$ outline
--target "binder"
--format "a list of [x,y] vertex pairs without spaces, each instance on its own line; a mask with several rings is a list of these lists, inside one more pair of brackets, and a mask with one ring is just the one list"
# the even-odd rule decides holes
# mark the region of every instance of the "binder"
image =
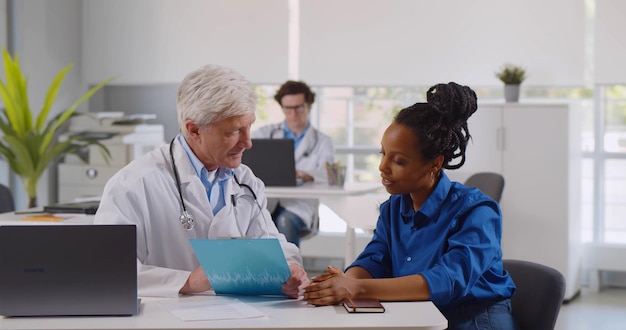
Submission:
[[64,203],[54,204],[48,205],[43,207],[43,212],[52,214],[59,213],[68,213],[91,214],[89,215],[95,214],[97,210],[99,205],[99,201],[86,201],[84,202]]

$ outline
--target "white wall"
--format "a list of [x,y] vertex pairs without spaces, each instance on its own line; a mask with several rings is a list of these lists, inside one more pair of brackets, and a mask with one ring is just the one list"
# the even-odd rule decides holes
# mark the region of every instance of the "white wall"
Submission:
[[[472,86],[500,86],[494,74],[504,63],[510,62],[525,66],[529,71],[528,84],[543,86],[583,86],[585,74],[585,9],[583,0],[486,0],[433,2],[428,0],[300,0],[300,22],[298,40],[293,46],[299,46],[299,78],[313,85],[430,85],[439,81],[459,81]],[[255,83],[282,83],[287,77],[288,57],[288,0],[133,0],[86,0],[84,17],[85,35],[84,39],[85,79],[92,84],[115,75],[120,77],[113,84],[147,84],[178,83],[188,71],[207,63],[218,63],[234,67]]]
[[288,15],[287,0],[264,0],[260,1],[240,0],[106,0],[84,0],[84,58],[85,78],[88,83],[94,84],[112,76],[118,76],[112,84],[150,84],[179,83],[187,73],[203,65],[211,63],[226,65],[239,71],[252,81],[266,83],[280,83],[287,78],[287,46],[288,38],[287,19]]

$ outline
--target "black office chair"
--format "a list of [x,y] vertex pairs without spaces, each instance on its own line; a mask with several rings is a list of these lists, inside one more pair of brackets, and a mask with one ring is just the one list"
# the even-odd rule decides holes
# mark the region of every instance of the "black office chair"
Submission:
[[501,198],[505,182],[504,178],[501,174],[490,172],[482,172],[474,174],[467,179],[464,184],[469,187],[476,187],[484,193],[499,203]]
[[514,319],[518,322],[520,330],[550,330],[554,329],[563,300],[565,292],[565,280],[562,274],[558,271],[548,266],[532,262],[519,260],[503,259],[503,266],[510,274],[517,288],[516,292],[511,299]]
[[6,186],[2,184],[0,184],[0,213],[9,212],[14,211],[15,209],[13,196],[11,190]]

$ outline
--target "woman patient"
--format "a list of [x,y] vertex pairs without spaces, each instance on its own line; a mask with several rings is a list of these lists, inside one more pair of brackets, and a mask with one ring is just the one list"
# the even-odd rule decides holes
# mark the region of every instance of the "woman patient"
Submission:
[[373,298],[384,301],[408,301],[431,300],[448,319],[450,329],[517,329],[512,316],[510,299],[516,288],[507,271],[503,269],[501,248],[502,220],[499,205],[480,191],[450,180],[442,169],[458,169],[464,164],[466,147],[470,137],[466,121],[477,110],[477,97],[471,88],[452,83],[434,85],[427,91],[427,103],[417,103],[400,111],[384,133],[381,142],[381,159],[379,167],[383,184],[391,196],[380,208],[380,214],[373,237],[364,250],[345,272],[329,266],[327,272],[318,276],[304,290],[303,299],[311,305],[329,305],[356,298]]

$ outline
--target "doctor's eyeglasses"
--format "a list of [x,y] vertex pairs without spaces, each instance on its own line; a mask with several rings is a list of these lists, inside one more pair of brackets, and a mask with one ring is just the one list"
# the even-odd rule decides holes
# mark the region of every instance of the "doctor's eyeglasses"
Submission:
[[297,113],[301,113],[305,111],[306,109],[306,104],[304,103],[302,104],[301,104],[293,106],[282,106],[283,112],[288,113],[286,112],[291,112],[293,111]]

